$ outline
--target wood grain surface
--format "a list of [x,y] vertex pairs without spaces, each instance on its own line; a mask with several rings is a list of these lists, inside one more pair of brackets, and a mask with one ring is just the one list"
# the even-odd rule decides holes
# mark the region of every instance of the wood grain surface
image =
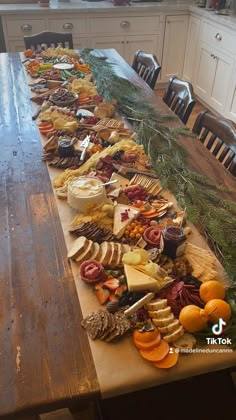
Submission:
[[36,124],[31,120],[32,110],[24,71],[19,54],[0,54],[0,136],[1,140],[0,167],[0,348],[0,416],[31,408],[40,411],[46,411],[53,407],[69,405],[75,399],[97,396],[100,392],[86,332],[81,328],[81,310],[71,270],[67,260],[67,252],[60,221],[46,165],[41,160],[42,149]]

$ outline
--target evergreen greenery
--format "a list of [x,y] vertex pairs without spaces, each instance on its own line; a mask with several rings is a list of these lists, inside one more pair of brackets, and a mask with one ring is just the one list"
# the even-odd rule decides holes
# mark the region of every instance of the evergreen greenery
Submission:
[[144,91],[127,80],[116,75],[113,63],[108,62],[103,58],[99,58],[92,54],[90,50],[83,50],[81,55],[86,62],[90,64],[99,94],[107,101],[116,100],[118,112],[124,115],[132,125],[137,134],[137,142],[143,145],[164,188],[170,190],[175,196],[180,207],[187,209],[187,215],[189,220],[200,228],[207,238],[218,257],[223,264],[232,284],[236,281],[236,202],[224,199],[221,192],[227,189],[219,185],[216,185],[204,177],[189,169],[185,162],[186,153],[184,148],[178,141],[178,135],[193,135],[187,128],[172,128],[167,125],[168,120],[177,118],[176,116],[161,114],[155,107],[150,104],[148,97]]

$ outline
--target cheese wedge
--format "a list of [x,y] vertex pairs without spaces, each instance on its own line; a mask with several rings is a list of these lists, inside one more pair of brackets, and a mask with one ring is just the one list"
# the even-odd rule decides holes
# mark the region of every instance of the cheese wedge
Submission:
[[141,291],[146,290],[155,291],[159,290],[159,282],[146,274],[142,273],[139,271],[133,266],[132,266],[125,264],[124,266],[125,276],[126,274],[127,283],[129,291]]
[[[140,213],[140,211],[127,205],[119,204],[118,203],[115,207],[114,213],[113,232],[113,233],[118,239],[121,238],[127,227]],[[125,214],[123,213],[127,213],[127,218],[124,218],[124,220],[122,220],[122,214]]]

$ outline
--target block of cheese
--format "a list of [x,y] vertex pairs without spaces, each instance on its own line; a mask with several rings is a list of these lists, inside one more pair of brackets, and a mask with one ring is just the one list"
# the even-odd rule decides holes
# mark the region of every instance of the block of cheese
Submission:
[[127,281],[128,289],[131,291],[143,291],[147,290],[154,291],[158,291],[160,287],[159,286],[159,282],[155,279],[139,271],[133,266],[125,264],[124,269]]
[[121,238],[127,227],[140,213],[140,211],[127,205],[119,204],[118,203],[115,207],[114,214],[113,233],[117,238]]
[[129,185],[129,179],[126,178],[122,176],[117,173],[113,172],[111,177],[110,180],[110,181],[117,180],[117,182],[116,183],[111,185],[110,188],[114,189],[119,188],[123,188]]

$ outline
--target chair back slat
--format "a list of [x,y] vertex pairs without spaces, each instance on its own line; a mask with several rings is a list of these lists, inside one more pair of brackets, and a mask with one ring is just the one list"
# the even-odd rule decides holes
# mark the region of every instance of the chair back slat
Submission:
[[193,127],[193,132],[198,135],[199,139],[210,152],[212,154],[221,162],[223,166],[235,176],[236,176],[236,128],[232,121],[226,119],[222,117],[218,117],[214,115],[214,114],[207,110],[202,110],[199,114],[197,118]]
[[73,48],[73,44],[72,33],[60,33],[45,31],[43,31],[43,32],[29,36],[24,36],[25,49],[26,48],[27,49],[31,48],[39,51],[43,49],[47,49],[49,47],[54,47],[61,46],[65,48],[69,48],[71,49]]
[[172,76],[169,81],[164,95],[163,100],[173,111],[181,120],[185,124],[186,124],[194,106],[196,102],[193,96],[193,89],[191,84],[182,80],[181,80],[174,76]]
[[141,78],[153,89],[155,88],[156,81],[161,70],[161,67],[155,55],[151,54],[144,53],[144,52],[140,50],[135,53],[135,56],[133,62],[132,67]]

